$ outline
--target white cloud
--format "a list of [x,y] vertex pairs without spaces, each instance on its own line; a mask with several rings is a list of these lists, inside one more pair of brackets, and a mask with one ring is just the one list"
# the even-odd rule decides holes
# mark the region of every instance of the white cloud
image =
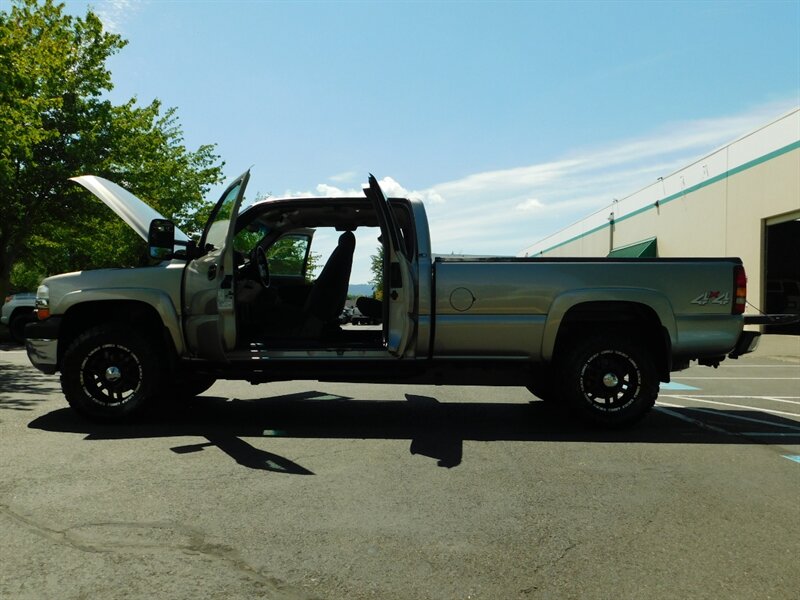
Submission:
[[92,11],[99,17],[106,30],[112,33],[121,33],[125,22],[142,7],[143,2],[139,0],[106,0],[93,7]]
[[409,191],[407,190],[395,180],[391,177],[385,177],[379,180],[378,182],[383,192],[386,197],[409,197]]
[[[361,187],[355,188],[351,187],[347,188],[339,187],[325,183],[321,183],[316,185],[315,189],[316,193],[306,192],[287,191],[286,196],[299,197],[315,196],[330,197],[363,197],[364,193]],[[410,197],[417,192],[410,192],[391,177],[385,177],[378,182],[386,197]]]
[[348,171],[329,177],[330,181],[337,183],[347,183],[355,181],[358,177],[359,173],[355,171]]
[[610,204],[614,198],[622,199],[765,124],[793,107],[789,102],[764,105],[742,114],[711,119],[673,123],[641,137],[576,152],[560,159],[518,168],[477,173],[461,179],[431,186],[425,194],[437,193],[443,202],[428,204],[428,214],[435,253],[457,252],[503,254],[513,255],[523,248]]
[[[378,182],[387,196],[407,197],[422,200],[426,205],[435,253],[515,254],[520,250],[582,218],[607,207],[615,198],[622,199],[765,124],[793,107],[793,103],[784,102],[763,105],[744,113],[712,119],[689,121],[669,124],[641,137],[581,150],[555,160],[519,167],[475,173],[457,180],[447,181],[419,190],[409,189],[391,177],[385,177]],[[320,183],[316,188],[318,194],[329,196],[362,196],[362,189],[347,189]]]
[[337,187],[327,184],[318,184],[315,189],[319,195],[326,197],[342,197],[352,195],[351,191],[341,189]]
[[440,204],[445,202],[445,200],[436,190],[432,189],[420,191],[413,191],[409,193],[409,198],[422,201],[427,203],[436,204]]
[[523,202],[516,205],[516,210],[524,212],[539,212],[548,208],[542,202],[535,198],[531,198],[526,200]]

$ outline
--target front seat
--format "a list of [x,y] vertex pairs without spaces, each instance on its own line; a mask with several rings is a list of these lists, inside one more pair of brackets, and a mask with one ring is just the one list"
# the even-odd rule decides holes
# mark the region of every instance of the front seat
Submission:
[[301,327],[301,333],[305,335],[316,335],[320,333],[326,324],[338,323],[338,318],[343,311],[347,296],[355,246],[355,237],[352,231],[346,231],[339,237],[338,244],[332,253],[319,276],[314,283],[303,308],[304,321]]

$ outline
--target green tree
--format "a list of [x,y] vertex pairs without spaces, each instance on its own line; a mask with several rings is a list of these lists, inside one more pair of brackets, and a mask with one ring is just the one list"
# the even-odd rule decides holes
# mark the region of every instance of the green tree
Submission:
[[[277,240],[266,251],[270,266],[271,275],[287,275],[292,276],[302,274],[305,266],[305,279],[309,282],[313,280],[320,263],[321,255],[312,251],[308,253],[307,261],[306,256],[308,241],[305,236],[295,236],[288,235]],[[249,231],[245,229],[239,232],[235,237],[233,243],[236,251],[248,254],[260,243],[264,236],[263,231]]]
[[102,96],[113,87],[106,60],[127,44],[120,36],[105,32],[99,19],[90,9],[82,19],[64,14],[64,6],[49,0],[14,0],[10,11],[0,11],[0,215],[0,298],[12,284],[31,288],[31,282],[51,273],[107,266],[132,266],[141,262],[144,247],[139,238],[92,196],[67,178],[88,173],[106,177],[129,189],[189,232],[198,230],[208,209],[203,198],[211,186],[220,181],[222,167],[213,145],[203,145],[195,150],[186,149],[175,108],[163,109],[158,99],[143,107],[134,99],[117,106]]
[[383,300],[383,289],[384,257],[384,245],[379,245],[375,254],[370,257],[370,270],[373,276],[369,283],[372,284],[374,290],[373,297],[379,300]]
[[320,257],[319,253],[309,252],[307,262],[303,265],[306,258],[307,240],[303,237],[296,237],[287,236],[279,240],[267,250],[272,272],[279,275],[296,275],[302,272],[305,265],[305,278],[308,282],[313,280],[319,265]]

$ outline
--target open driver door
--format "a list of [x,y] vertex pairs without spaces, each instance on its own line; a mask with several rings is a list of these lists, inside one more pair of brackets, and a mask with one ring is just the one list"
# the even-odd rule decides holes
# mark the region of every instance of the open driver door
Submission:
[[210,214],[198,247],[199,256],[188,262],[183,276],[184,302],[184,328],[186,341],[190,350],[198,356],[212,360],[226,361],[226,354],[235,348],[237,340],[237,322],[235,308],[235,284],[233,239],[236,221],[250,174],[248,170],[234,181],[226,190]]

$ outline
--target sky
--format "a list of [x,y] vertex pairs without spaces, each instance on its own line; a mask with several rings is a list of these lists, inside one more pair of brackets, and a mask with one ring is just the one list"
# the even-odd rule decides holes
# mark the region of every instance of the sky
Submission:
[[[358,195],[370,172],[380,180],[387,195],[410,196],[425,201],[435,252],[510,255],[665,176],[800,105],[800,0],[745,2],[321,2],[96,0],[65,2],[67,12],[83,16],[90,5],[108,29],[128,39],[128,45],[108,61],[115,87],[109,96],[118,103],[135,96],[143,105],[158,97],[166,106],[176,107],[188,148],[214,142],[230,179],[253,167],[247,196]],[[368,271],[354,271],[352,282],[370,280]]]

